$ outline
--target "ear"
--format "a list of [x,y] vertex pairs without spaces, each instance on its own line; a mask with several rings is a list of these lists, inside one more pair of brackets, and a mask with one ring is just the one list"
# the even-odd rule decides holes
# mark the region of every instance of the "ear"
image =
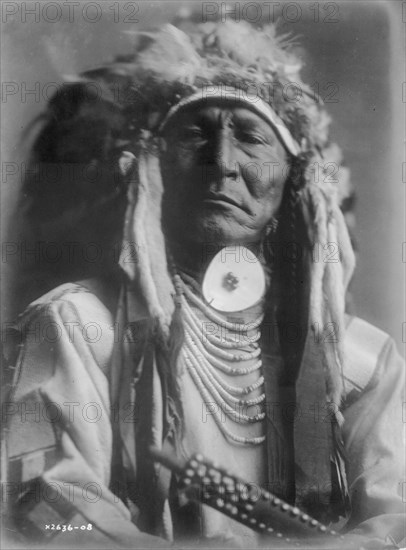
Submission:
[[129,175],[136,162],[136,158],[133,153],[127,151],[123,151],[118,161],[118,162],[120,173],[123,177],[125,177]]

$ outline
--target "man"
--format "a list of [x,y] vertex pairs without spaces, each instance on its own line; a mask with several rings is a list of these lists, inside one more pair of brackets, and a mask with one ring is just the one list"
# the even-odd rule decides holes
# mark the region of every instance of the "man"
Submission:
[[[180,461],[200,452],[256,487],[261,486],[319,520],[352,530],[351,540],[374,547],[395,546],[403,538],[400,440],[403,367],[388,336],[358,319],[345,316],[345,292],[355,264],[347,230],[338,203],[346,194],[337,182],[313,177],[315,167],[328,161],[340,162],[338,149],[328,141],[328,116],[299,78],[299,62],[271,28],[255,32],[249,25],[231,23],[194,26],[187,33],[168,25],[154,33],[140,33],[136,53],[85,75],[51,100],[48,119],[35,144],[34,161],[41,163],[76,163],[101,167],[101,178],[92,184],[75,181],[75,195],[59,205],[66,218],[79,215],[71,225],[85,242],[88,207],[96,214],[91,227],[102,227],[102,216],[108,211],[114,220],[105,224],[106,249],[115,238],[124,217],[119,269],[112,265],[97,277],[64,284],[32,303],[17,323],[23,339],[7,409],[9,418],[7,439],[10,516],[23,541],[35,536],[53,546],[158,547],[168,541],[250,547],[270,543],[248,527],[207,506],[186,502],[179,491],[177,476],[151,458],[151,446]],[[27,183],[28,217],[36,228],[57,227],[58,208],[50,208],[60,193],[39,181]],[[98,83],[96,97],[87,94],[89,81]],[[292,101],[284,92],[294,83],[298,92]]]

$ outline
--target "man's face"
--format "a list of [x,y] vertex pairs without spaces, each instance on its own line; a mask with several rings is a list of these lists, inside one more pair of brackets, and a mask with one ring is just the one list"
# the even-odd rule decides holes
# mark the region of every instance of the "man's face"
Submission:
[[164,185],[163,215],[165,228],[171,237],[179,241],[191,241],[197,243],[214,243],[224,245],[253,243],[260,240],[266,226],[281,204],[283,190],[288,171],[288,155],[270,125],[257,114],[244,106],[223,102],[212,104],[202,104],[184,109],[175,115],[166,128],[164,137],[166,144],[161,157],[162,176]]

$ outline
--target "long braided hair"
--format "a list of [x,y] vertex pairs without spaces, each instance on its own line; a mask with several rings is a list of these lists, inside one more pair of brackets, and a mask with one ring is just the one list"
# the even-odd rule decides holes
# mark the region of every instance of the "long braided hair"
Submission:
[[[286,182],[281,205],[278,213],[276,226],[264,240],[264,258],[272,273],[271,279],[272,283],[270,301],[276,304],[276,315],[267,310],[265,321],[271,323],[277,322],[279,343],[285,364],[286,383],[294,378],[303,346],[306,333],[306,319],[307,315],[308,283],[307,262],[311,248],[300,206],[300,193],[305,185],[304,171],[306,166],[305,159],[291,157],[289,174]],[[273,314],[276,318],[270,318]]]

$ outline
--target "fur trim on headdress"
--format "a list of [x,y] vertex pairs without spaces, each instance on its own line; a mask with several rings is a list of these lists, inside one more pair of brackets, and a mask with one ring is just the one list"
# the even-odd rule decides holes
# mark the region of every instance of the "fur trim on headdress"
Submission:
[[[139,152],[138,165],[134,167],[128,191],[128,205],[125,218],[123,243],[119,263],[131,281],[135,281],[146,301],[150,315],[155,321],[163,339],[168,341],[171,321],[174,310],[174,305],[173,301],[174,289],[168,270],[168,264],[165,251],[165,243],[160,223],[161,218],[162,184],[158,157],[144,146]],[[128,251],[136,251],[135,259]],[[126,261],[130,256],[131,262]]]
[[[137,133],[137,129],[148,129],[156,131],[169,109],[180,101],[208,85],[220,87],[232,86],[251,96],[257,96],[270,105],[285,124],[296,141],[305,145],[307,151],[327,147],[329,117],[318,104],[310,87],[303,83],[300,76],[301,62],[292,51],[292,44],[286,35],[278,37],[275,25],[266,25],[263,30],[256,30],[246,22],[229,21],[219,24],[211,23],[197,24],[188,29],[188,34],[168,23],[155,32],[137,31],[133,33],[136,44],[135,52],[103,67],[83,73],[80,78],[84,81],[98,81],[104,96],[110,91],[114,101],[122,106],[126,114],[130,131]],[[290,91],[295,97],[288,99],[286,86],[290,86]]]
[[[309,238],[313,245],[313,255],[311,269],[310,308],[310,322],[316,338],[320,338],[319,330],[323,333],[322,342],[323,362],[326,373],[327,396],[330,402],[340,406],[343,389],[343,366],[345,361],[344,334],[345,293],[355,267],[355,256],[352,248],[342,212],[339,208],[333,191],[328,192],[320,186],[310,182],[302,193],[302,203],[309,225]],[[337,413],[337,419],[342,422],[341,414]],[[309,209],[312,213],[312,219],[308,217]]]

